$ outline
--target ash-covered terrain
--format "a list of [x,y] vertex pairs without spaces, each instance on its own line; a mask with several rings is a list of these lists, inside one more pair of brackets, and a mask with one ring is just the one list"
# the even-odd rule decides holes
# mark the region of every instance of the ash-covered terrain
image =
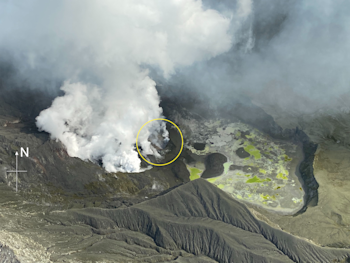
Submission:
[[350,101],[348,65],[350,50],[350,5],[347,1],[217,0],[132,0],[46,1],[42,0],[0,1],[0,262],[22,263],[71,262],[109,262],[132,263],[140,262],[225,263],[296,262],[300,263],[350,262],[350,110],[348,106]]
[[[274,123],[270,132],[264,127],[265,142],[272,143],[278,139],[280,143],[301,145],[303,154],[298,166],[290,167],[289,175],[298,174],[295,178],[302,187],[303,199],[302,205],[289,216],[278,210],[272,212],[267,203],[247,201],[210,180],[225,175],[225,164],[229,160],[213,159],[208,167],[206,159],[214,154],[210,152],[194,155],[193,147],[198,147],[190,137],[191,130],[185,119],[204,124],[214,116],[207,115],[207,120],[190,113],[180,104],[165,100],[162,105],[169,117],[173,117],[184,132],[185,148],[179,159],[169,166],[152,168],[140,173],[108,173],[99,165],[68,156],[63,145],[50,139],[48,135],[35,129],[33,118],[35,111],[27,100],[22,100],[25,111],[10,104],[2,99],[1,149],[1,225],[0,242],[7,247],[0,254],[9,262],[345,262],[350,256],[347,243],[345,219],[347,215],[342,213],[335,219],[332,205],[319,207],[319,203],[324,198],[319,191],[323,186],[316,183],[312,167],[318,167],[319,158],[315,147],[303,132],[297,130],[283,131]],[[30,157],[19,158],[19,167],[28,171],[19,174],[18,193],[15,192],[15,178],[13,173],[6,174],[6,170],[14,169],[15,163],[14,153],[24,146],[30,148]],[[164,161],[172,159],[179,149],[179,134],[170,128],[169,152]],[[203,170],[215,174],[210,178],[199,174],[202,178],[193,178],[189,165],[198,165],[194,158],[204,160]],[[251,163],[251,170],[244,171],[249,177],[245,177],[244,182],[256,177],[263,178],[260,169]],[[264,182],[254,182],[254,188],[272,192],[277,186]],[[308,211],[316,209],[320,212],[331,211],[329,218],[325,213],[322,217]],[[285,198],[291,201],[293,188],[286,187]],[[240,189],[242,195],[254,194],[252,188]],[[322,228],[327,232],[319,232],[316,219],[326,224]],[[227,122],[242,125],[243,120],[231,119]],[[341,192],[337,191],[333,193],[333,200],[341,197]],[[232,150],[232,155],[240,159],[240,154]],[[274,122],[266,113],[266,121]],[[253,131],[258,132],[260,127],[256,126]],[[271,166],[281,164],[278,160]],[[310,225],[305,220],[314,220]],[[36,100],[32,95],[28,95],[31,99]],[[273,173],[267,172],[272,179]]]

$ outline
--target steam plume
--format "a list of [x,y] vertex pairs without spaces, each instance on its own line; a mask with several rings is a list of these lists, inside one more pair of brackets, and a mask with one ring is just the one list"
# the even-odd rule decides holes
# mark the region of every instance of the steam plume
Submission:
[[[49,132],[52,138],[62,141],[67,148],[69,155],[88,160],[102,160],[107,171],[140,171],[140,162],[137,153],[133,147],[138,130],[146,121],[162,116],[162,110],[159,106],[159,97],[155,88],[155,83],[148,75],[147,65],[152,65],[167,79],[179,68],[210,59],[229,50],[234,40],[234,33],[241,27],[239,23],[231,24],[234,14],[242,21],[250,14],[250,0],[239,1],[239,16],[233,12],[222,14],[216,10],[203,8],[201,1],[191,0],[136,0],[44,1],[29,0],[20,2],[8,1],[1,1],[0,46],[1,52],[9,55],[16,66],[18,75],[33,87],[42,88],[50,81],[55,80],[64,84],[60,87],[65,95],[55,99],[51,107],[41,112],[37,119],[37,126],[42,130]],[[148,125],[139,142],[145,154],[155,153],[147,139],[154,130],[164,130],[164,124]]]
[[[350,139],[347,134],[350,130],[350,77],[349,70],[350,48],[350,2],[342,0],[326,0],[316,1],[310,0],[284,1],[276,0],[262,1],[256,0],[252,11],[236,35],[237,41],[229,53],[222,54],[205,62],[196,63],[189,67],[181,68],[164,86],[178,87],[178,91],[173,93],[176,97],[182,86],[201,97],[210,108],[219,112],[221,108],[229,107],[240,96],[248,97],[256,104],[261,107],[285,128],[302,127],[316,141],[321,141],[328,137],[333,137],[343,143],[350,145]],[[236,2],[223,0],[217,2],[206,0],[210,7],[221,11],[234,8]]]

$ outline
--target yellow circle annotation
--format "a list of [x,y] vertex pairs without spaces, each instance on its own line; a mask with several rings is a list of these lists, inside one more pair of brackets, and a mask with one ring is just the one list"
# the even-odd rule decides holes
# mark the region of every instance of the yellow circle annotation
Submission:
[[[136,139],[136,148],[139,154],[143,160],[150,164],[154,166],[165,166],[170,164],[174,162],[180,155],[183,149],[184,143],[183,136],[181,131],[177,125],[173,122],[167,119],[159,118],[155,118],[157,119],[153,119],[147,122],[142,126],[138,132]],[[153,121],[157,121],[155,120],[159,120],[168,122],[175,126],[179,132],[179,133],[181,137],[181,148],[179,152],[176,157],[172,160],[166,163],[162,164],[156,164],[149,161],[143,156],[139,150],[138,143],[138,138],[141,131],[147,124]]]

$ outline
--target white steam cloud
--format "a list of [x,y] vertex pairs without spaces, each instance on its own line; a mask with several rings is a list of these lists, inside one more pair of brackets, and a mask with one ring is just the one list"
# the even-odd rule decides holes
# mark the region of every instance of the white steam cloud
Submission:
[[[350,146],[350,76],[349,71],[350,49],[350,2],[342,0],[298,0],[294,1],[272,0],[266,1],[254,0],[254,8],[236,36],[236,44],[229,52],[216,57],[207,62],[197,63],[189,67],[180,69],[164,86],[179,86],[186,82],[186,89],[190,89],[192,94],[200,95],[203,99],[207,108],[222,110],[231,107],[240,96],[250,98],[253,103],[261,107],[277,121],[284,128],[302,127],[314,141],[321,141],[326,138],[332,138]],[[233,9],[237,6],[235,1],[225,0],[218,1],[202,0],[219,11]],[[179,90],[172,95],[177,96]],[[239,102],[245,103],[245,99]],[[159,77],[158,82],[163,80]]]
[[[37,126],[42,130],[49,132],[52,138],[60,140],[67,148],[69,155],[92,161],[101,160],[107,171],[120,171],[137,172],[140,168],[140,161],[134,146],[136,135],[140,127],[147,121],[162,116],[162,110],[159,106],[159,97],[155,88],[156,83],[148,76],[147,64],[159,70],[166,78],[173,74],[178,67],[190,65],[195,62],[209,59],[227,51],[231,48],[235,31],[241,26],[236,19],[234,24],[230,23],[235,13],[222,14],[212,9],[204,9],[200,0],[101,0],[78,1],[74,0],[48,1],[0,1],[0,50],[10,55],[18,73],[33,87],[41,87],[47,85],[48,80],[63,81],[62,89],[64,96],[56,98],[51,107],[41,112],[37,119]],[[156,154],[147,138],[155,130],[164,130],[164,123],[145,126],[145,131],[139,141],[145,154]],[[241,0],[238,19],[243,20],[249,15],[251,8],[251,0]]]

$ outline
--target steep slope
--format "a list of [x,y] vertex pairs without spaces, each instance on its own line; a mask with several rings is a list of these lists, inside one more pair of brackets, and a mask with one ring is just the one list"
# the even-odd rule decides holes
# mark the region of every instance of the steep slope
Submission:
[[234,200],[222,191],[204,180],[198,179],[148,201],[124,209],[108,209],[92,208],[68,211],[75,221],[84,223],[91,226],[100,232],[105,233],[108,240],[116,239],[124,232],[112,231],[114,229],[125,229],[142,233],[152,238],[157,246],[167,250],[172,251],[180,249],[195,255],[204,255],[219,262],[330,262],[334,260],[341,260],[350,256],[350,250],[323,248],[314,245],[276,229],[256,219],[245,206]]

